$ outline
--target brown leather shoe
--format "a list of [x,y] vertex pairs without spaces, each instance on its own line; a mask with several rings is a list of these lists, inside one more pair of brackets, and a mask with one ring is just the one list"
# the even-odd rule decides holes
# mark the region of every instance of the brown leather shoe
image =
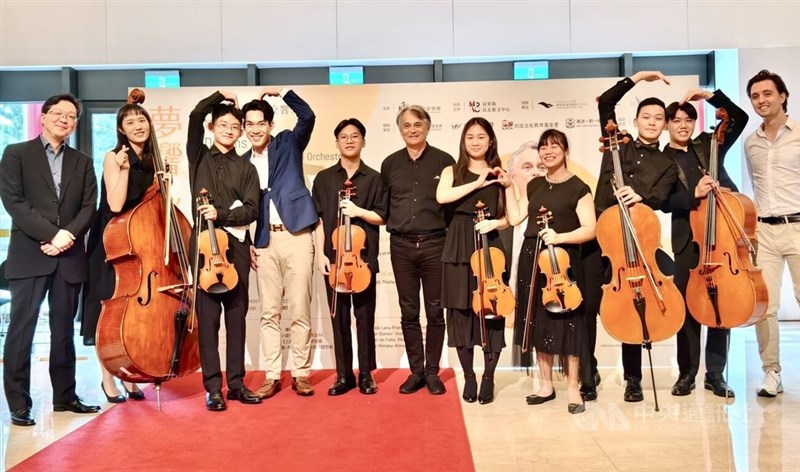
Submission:
[[292,377],[292,389],[295,390],[298,395],[303,396],[311,396],[314,392],[313,388],[309,382],[307,377]]
[[255,392],[260,398],[265,399],[270,398],[276,394],[281,390],[281,385],[279,380],[270,379],[266,379],[266,380],[259,389]]

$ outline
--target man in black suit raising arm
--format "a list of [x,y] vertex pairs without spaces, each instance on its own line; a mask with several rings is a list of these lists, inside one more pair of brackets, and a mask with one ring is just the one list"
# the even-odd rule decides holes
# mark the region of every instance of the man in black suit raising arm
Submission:
[[4,277],[10,280],[11,313],[4,353],[4,387],[13,425],[30,426],[35,424],[31,411],[30,379],[32,343],[40,307],[47,293],[50,310],[50,373],[53,390],[53,410],[80,413],[95,413],[100,407],[83,404],[75,392],[75,371],[74,322],[81,285],[86,279],[87,272],[84,239],[96,210],[96,181],[91,158],[67,145],[66,140],[74,131],[81,112],[81,102],[71,94],[52,96],[44,103],[41,114],[42,134],[32,140],[7,146],[0,162],[0,197],[13,222]]

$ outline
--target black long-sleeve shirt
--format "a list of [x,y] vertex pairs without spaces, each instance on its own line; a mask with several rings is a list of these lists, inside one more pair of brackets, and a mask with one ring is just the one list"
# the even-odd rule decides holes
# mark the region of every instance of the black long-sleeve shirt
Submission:
[[[620,187],[627,185],[643,198],[643,203],[655,210],[661,209],[669,196],[670,191],[678,175],[677,166],[673,161],[658,149],[658,144],[648,145],[628,135],[631,140],[628,144],[620,142],[619,154],[622,171],[624,175],[624,183],[616,183]],[[595,207],[598,215],[608,208],[617,204],[611,184],[611,178],[615,175],[611,151],[606,151],[603,156],[595,197]],[[619,100],[636,84],[629,78],[624,78],[599,97],[598,109],[603,135],[608,135],[604,127],[610,118],[616,123],[615,107]]]
[[[235,148],[225,154],[213,144],[211,148],[206,147],[203,142],[205,132],[204,123],[205,117],[213,111],[213,107],[226,99],[220,92],[215,93],[199,102],[190,115],[187,144],[187,156],[189,161],[190,181],[194,212],[196,208],[196,198],[203,187],[210,192],[211,202],[217,211],[216,226],[245,226],[256,220],[258,213],[258,205],[260,193],[259,180],[256,168],[237,154]],[[230,208],[237,199],[243,204],[233,209]]]
[[[332,262],[334,256],[332,234],[338,223],[339,193],[344,187],[344,182],[348,179],[347,172],[339,162],[333,166],[320,172],[313,181],[312,194],[318,213],[321,217],[325,236],[324,253]],[[380,175],[377,171],[368,166],[362,161],[358,169],[349,180],[354,184],[356,192],[351,198],[352,202],[363,209],[377,213],[381,218],[386,219],[388,203],[388,195]],[[378,258],[379,252],[379,226],[371,224],[360,218],[351,218],[351,224],[363,228],[366,234],[366,255],[364,259],[374,275],[379,272]]]
[[445,230],[447,226],[444,207],[436,201],[436,191],[443,168],[456,164],[451,155],[428,144],[421,155],[414,161],[410,157],[406,147],[388,156],[383,162],[381,168],[381,176],[389,193],[389,213],[386,222],[387,230],[391,233],[406,233],[421,234]]

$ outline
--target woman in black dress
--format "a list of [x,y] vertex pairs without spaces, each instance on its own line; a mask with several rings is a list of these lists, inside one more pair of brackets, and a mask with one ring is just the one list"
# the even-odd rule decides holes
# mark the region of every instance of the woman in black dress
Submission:
[[[539,142],[540,157],[547,170],[546,176],[532,179],[517,202],[509,177],[502,174],[498,177],[506,188],[509,222],[514,225],[528,215],[528,222],[519,262],[518,298],[514,342],[521,347],[531,284],[531,278],[534,261],[538,256],[535,252],[537,235],[543,240],[543,248],[550,244],[564,248],[569,255],[572,274],[582,293],[586,293],[581,261],[580,245],[595,238],[596,221],[593,200],[589,187],[566,168],[569,149],[566,134],[554,129],[548,129],[541,135]],[[585,409],[579,388],[579,360],[587,347],[582,322],[584,303],[571,312],[555,314],[546,310],[541,301],[541,290],[544,284],[540,278],[532,310],[534,314],[532,340],[541,377],[541,384],[538,393],[527,397],[527,402],[533,406],[556,398],[551,374],[556,355],[567,374],[569,413],[581,413]],[[549,229],[541,230],[536,223],[541,206],[552,212],[553,217]]]
[[[117,146],[106,154],[103,166],[100,207],[89,235],[87,250],[89,258],[89,277],[84,286],[83,315],[81,330],[85,345],[94,345],[96,332],[101,309],[101,301],[111,299],[115,288],[116,276],[114,268],[105,262],[106,255],[103,240],[104,229],[111,219],[137,205],[147,189],[154,181],[153,151],[155,144],[152,138],[152,121],[146,110],[138,104],[143,100],[143,96],[138,103],[128,103],[117,111]],[[109,402],[116,403],[125,401],[112,374],[101,365],[102,377],[101,387]],[[144,400],[144,393],[133,383],[123,382],[123,386],[130,399]]]
[[[479,396],[475,373],[473,367],[474,347],[482,344],[479,318],[471,309],[472,292],[477,289],[477,280],[470,267],[470,258],[475,250],[475,232],[488,235],[489,246],[502,248],[498,230],[507,226],[502,203],[502,189],[495,180],[500,164],[495,134],[490,123],[483,118],[477,117],[468,121],[464,126],[461,138],[459,158],[456,164],[443,169],[437,189],[437,202],[446,205],[446,214],[449,222],[443,255],[442,296],[442,306],[447,309],[448,347],[455,347],[464,373],[464,384],[463,399],[469,403],[478,400],[481,404],[492,403],[494,396],[494,374],[504,342],[504,318],[486,319],[487,338],[484,348],[484,369]],[[489,215],[485,220],[475,223],[476,204],[480,199]]]

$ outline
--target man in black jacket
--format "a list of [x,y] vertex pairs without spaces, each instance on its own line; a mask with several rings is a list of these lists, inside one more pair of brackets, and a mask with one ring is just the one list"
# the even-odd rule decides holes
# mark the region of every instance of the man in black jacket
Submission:
[[[690,270],[696,266],[699,258],[698,247],[694,242],[689,220],[690,211],[699,205],[699,198],[705,198],[714,180],[701,174],[700,167],[710,172],[711,134],[704,131],[692,140],[698,113],[690,101],[705,99],[716,108],[725,108],[730,118],[723,143],[718,150],[718,173],[720,186],[738,191],[723,166],[724,156],[743,131],[748,121],[748,115],[719,90],[712,92],[698,89],[689,91],[680,102],[674,102],[666,108],[667,126],[671,140],[662,152],[674,160],[678,167],[678,179],[673,186],[664,210],[672,213],[672,246],[675,257],[675,283],[685,298]],[[677,335],[677,358],[679,366],[679,377],[671,390],[673,396],[688,396],[695,387],[695,378],[698,372],[700,357],[700,324],[690,313],[687,304],[687,315],[683,326]],[[730,330],[709,327],[706,344],[706,370],[704,386],[716,395],[734,397],[733,393],[724,380],[722,374],[727,358],[727,341]]]
[[51,335],[49,368],[53,390],[53,410],[92,413],[99,411],[99,406],[84,405],[76,394],[74,331],[74,322],[80,289],[87,276],[84,236],[90,226],[96,211],[97,189],[91,158],[68,145],[66,141],[74,131],[81,112],[81,102],[70,94],[52,96],[44,103],[41,114],[42,134],[32,140],[7,146],[0,162],[0,197],[13,222],[5,271],[11,294],[11,314],[4,352],[4,387],[13,425],[34,426],[30,390],[31,348],[40,307],[47,294],[48,298]]

